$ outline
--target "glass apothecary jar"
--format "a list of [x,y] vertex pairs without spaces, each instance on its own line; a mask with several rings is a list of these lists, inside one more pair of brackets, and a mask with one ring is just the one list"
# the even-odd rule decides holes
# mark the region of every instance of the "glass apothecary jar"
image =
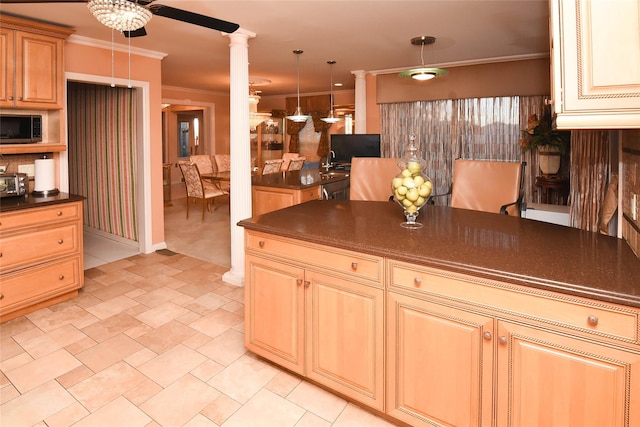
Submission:
[[419,228],[424,226],[416,221],[419,214],[419,210],[427,203],[432,193],[433,185],[430,179],[425,175],[424,170],[426,165],[426,161],[418,155],[418,148],[415,139],[415,135],[410,135],[409,140],[403,156],[398,162],[400,172],[392,181],[392,188],[394,200],[402,206],[406,220],[400,225],[405,228]]

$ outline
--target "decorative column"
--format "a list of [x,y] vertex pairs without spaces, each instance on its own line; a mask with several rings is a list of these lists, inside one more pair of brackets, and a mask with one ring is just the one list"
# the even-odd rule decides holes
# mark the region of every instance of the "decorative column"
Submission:
[[251,177],[249,104],[248,39],[255,37],[255,33],[240,29],[231,34],[222,33],[230,38],[230,148],[231,168],[230,177],[231,181],[230,202],[231,254],[231,269],[222,276],[223,281],[232,285],[244,286],[244,229],[236,225],[240,220],[251,217]]
[[366,107],[367,103],[366,88],[366,72],[363,70],[351,71],[355,76],[355,134],[366,134],[366,122],[367,114]]

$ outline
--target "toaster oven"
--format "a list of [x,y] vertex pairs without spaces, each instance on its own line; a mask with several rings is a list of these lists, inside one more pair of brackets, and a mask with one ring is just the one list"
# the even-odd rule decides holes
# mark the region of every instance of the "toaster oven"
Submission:
[[23,196],[27,194],[28,190],[29,183],[27,174],[23,173],[12,173],[8,174],[0,174],[0,198],[8,197]]

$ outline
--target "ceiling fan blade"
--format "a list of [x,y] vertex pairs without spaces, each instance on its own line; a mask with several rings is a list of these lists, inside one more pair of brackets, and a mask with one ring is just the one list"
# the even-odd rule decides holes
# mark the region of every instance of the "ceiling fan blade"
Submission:
[[139,28],[139,29],[131,31],[123,31],[124,36],[127,38],[139,37],[148,35],[144,27]]
[[225,21],[199,14],[163,5],[153,4],[147,8],[155,15],[162,16],[168,18],[200,26],[228,33],[234,33],[239,27],[239,25],[231,22]]

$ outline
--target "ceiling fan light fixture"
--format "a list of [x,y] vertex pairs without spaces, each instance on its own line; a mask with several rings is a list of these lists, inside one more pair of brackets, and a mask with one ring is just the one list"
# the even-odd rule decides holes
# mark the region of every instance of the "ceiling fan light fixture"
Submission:
[[320,118],[321,120],[327,123],[333,124],[338,122],[342,120],[342,118],[336,117],[334,113],[333,98],[333,65],[337,62],[333,60],[326,61],[330,67],[330,110],[327,117]]
[[429,36],[422,36],[411,39],[411,44],[421,46],[421,57],[422,67],[410,69],[399,73],[399,77],[410,78],[420,81],[425,81],[446,75],[448,72],[446,69],[425,67],[424,60],[424,46],[426,45],[435,43],[435,37]]
[[286,118],[294,122],[302,123],[307,121],[310,116],[303,114],[302,110],[300,106],[300,75],[299,58],[303,51],[301,50],[295,50],[292,52],[296,55],[297,67],[297,107],[293,115],[286,116]]
[[129,0],[90,0],[87,5],[89,9],[98,21],[109,28],[123,32],[128,31],[134,31],[143,27],[150,21],[152,14],[149,10]]

